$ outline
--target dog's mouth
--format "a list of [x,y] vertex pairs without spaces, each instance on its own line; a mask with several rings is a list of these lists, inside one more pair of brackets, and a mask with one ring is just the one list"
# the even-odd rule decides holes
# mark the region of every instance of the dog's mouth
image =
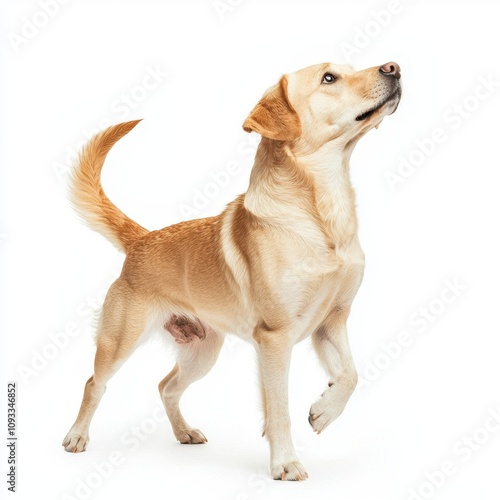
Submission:
[[368,119],[384,106],[391,101],[397,99],[398,103],[392,113],[397,109],[397,105],[399,104],[399,100],[401,96],[401,88],[398,84],[393,93],[391,94],[380,103],[375,106],[367,111],[357,116],[355,120],[358,121],[362,121]]

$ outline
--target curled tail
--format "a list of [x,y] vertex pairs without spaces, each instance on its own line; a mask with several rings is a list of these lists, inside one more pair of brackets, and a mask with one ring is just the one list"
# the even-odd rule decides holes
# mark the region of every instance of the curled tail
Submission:
[[106,156],[114,144],[136,126],[140,120],[135,120],[109,127],[92,138],[82,151],[72,177],[71,190],[71,200],[75,209],[89,226],[104,236],[120,249],[126,252],[131,245],[140,238],[148,234],[147,230],[129,218],[110,201],[104,192],[101,183],[101,172]]

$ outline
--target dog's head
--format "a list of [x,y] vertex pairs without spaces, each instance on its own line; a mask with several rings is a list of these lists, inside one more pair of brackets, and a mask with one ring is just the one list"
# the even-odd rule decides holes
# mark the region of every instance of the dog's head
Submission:
[[384,117],[395,112],[401,98],[400,68],[397,63],[391,62],[383,65],[356,72],[349,66],[328,63],[312,66],[283,76],[276,86],[269,89],[252,111],[243,125],[244,130],[257,132],[266,138],[278,141],[296,141],[316,148],[329,141],[337,140],[347,144],[360,137],[370,129],[378,125]]

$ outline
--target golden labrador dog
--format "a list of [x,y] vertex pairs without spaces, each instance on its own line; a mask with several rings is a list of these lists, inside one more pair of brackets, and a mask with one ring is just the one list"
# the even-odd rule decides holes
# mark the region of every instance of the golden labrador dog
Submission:
[[160,395],[178,442],[189,444],[206,443],[204,434],[185,422],[178,403],[188,386],[208,373],[216,361],[226,333],[233,333],[252,343],[257,350],[264,415],[264,433],[270,444],[272,478],[284,480],[305,480],[308,476],[293,447],[288,406],[288,373],[293,345],[312,335],[312,343],[329,378],[327,388],[310,409],[309,421],[314,431],[320,433],[341,414],[356,385],[357,375],[349,347],[345,323],[364,273],[364,255],[358,241],[354,191],[350,182],[349,159],[358,140],[397,108],[401,94],[399,66],[393,62],[357,72],[348,66],[324,63],[285,75],[262,97],[243,124],[244,130],[262,135],[251,174],[248,191],[229,204],[219,216],[184,222],[150,232],[126,216],[106,197],[100,182],[101,169],[109,149],[139,122],[133,121],[113,126],[96,135],[83,150],[73,176],[72,195],[74,205],[86,222],[127,254],[121,275],[108,290],[98,325],[94,374],[87,382],[79,415],[62,443],[68,452],[84,452],[89,441],[89,425],[109,379],[132,353],[147,331],[158,327],[177,343],[177,365],[159,384]]

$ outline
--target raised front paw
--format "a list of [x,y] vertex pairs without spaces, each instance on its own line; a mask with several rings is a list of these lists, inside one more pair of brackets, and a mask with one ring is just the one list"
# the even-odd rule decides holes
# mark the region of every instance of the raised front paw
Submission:
[[323,394],[319,400],[312,404],[310,411],[308,420],[313,430],[319,434],[332,422],[341,414],[345,406],[345,404],[341,406],[331,396],[330,389]]
[[311,406],[309,417],[309,422],[315,432],[320,433],[333,421],[341,415],[347,403],[355,388],[358,376],[354,375],[343,377],[329,383],[328,387],[318,400]]

